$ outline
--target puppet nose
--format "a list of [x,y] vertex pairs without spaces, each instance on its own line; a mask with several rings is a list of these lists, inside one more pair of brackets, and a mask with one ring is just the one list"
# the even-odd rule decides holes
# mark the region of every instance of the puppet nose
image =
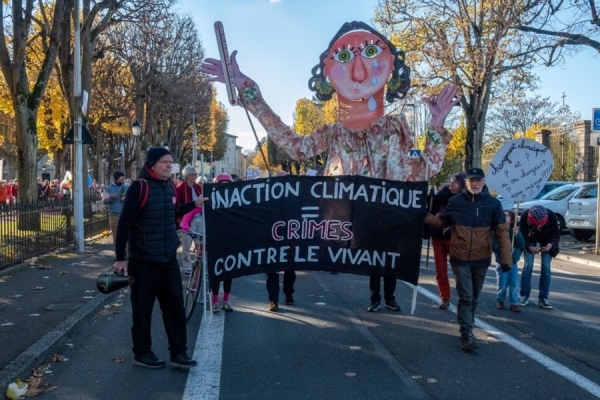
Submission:
[[355,57],[352,63],[352,79],[357,82],[362,82],[366,79],[367,75],[366,71],[365,66],[361,57],[360,56],[356,57]]

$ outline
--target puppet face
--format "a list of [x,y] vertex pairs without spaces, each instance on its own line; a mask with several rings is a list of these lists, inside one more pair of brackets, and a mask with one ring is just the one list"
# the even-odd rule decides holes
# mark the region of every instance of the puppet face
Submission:
[[339,96],[343,97],[349,100],[365,100],[384,88],[394,68],[394,57],[385,43],[377,35],[361,30],[350,32],[338,38],[329,50],[329,54],[325,61],[324,73]]

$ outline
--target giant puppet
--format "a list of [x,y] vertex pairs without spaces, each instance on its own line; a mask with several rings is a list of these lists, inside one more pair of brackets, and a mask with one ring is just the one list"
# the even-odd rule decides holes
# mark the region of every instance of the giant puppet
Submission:
[[[331,100],[335,92],[339,107],[339,122],[321,127],[308,135],[298,135],[277,116],[263,98],[257,83],[242,73],[237,63],[235,50],[231,56],[231,74],[225,67],[226,61],[207,58],[202,65],[202,71],[209,75],[208,81],[234,84],[241,97],[235,104],[241,104],[255,116],[266,130],[269,137],[292,158],[302,162],[325,151],[329,152],[324,170],[324,176],[347,175],[410,182],[422,182],[439,172],[442,165],[446,148],[451,139],[451,134],[443,127],[446,117],[457,101],[456,96],[457,88],[453,85],[446,85],[436,97],[422,99],[429,107],[431,118],[426,134],[425,148],[418,157],[410,157],[409,151],[414,148],[413,135],[403,114],[384,115],[384,97],[389,103],[405,97],[410,85],[410,70],[404,63],[404,53],[378,32],[363,22],[354,21],[344,24],[321,55],[318,63],[312,70],[309,86],[319,100]],[[387,265],[385,271],[377,269],[373,262],[367,262],[369,266],[371,297],[370,311],[376,311],[380,300],[380,276],[384,276],[384,290],[386,307],[398,311],[394,298],[396,276],[416,284],[416,279],[406,279]],[[414,247],[417,253],[409,263],[418,275],[420,245],[416,243]],[[345,242],[343,246],[353,247],[353,243]],[[396,225],[401,225],[403,221],[396,221]],[[395,236],[395,242],[401,241]]]
[[[319,63],[313,68],[309,86],[319,100],[329,100],[336,92],[340,111],[340,122],[324,126],[307,136],[298,135],[275,114],[262,96],[257,84],[241,72],[236,60],[236,50],[231,57],[234,83],[238,90],[243,104],[259,121],[271,139],[291,157],[301,162],[325,151],[329,153],[323,175],[361,175],[376,178],[406,181],[423,181],[438,173],[442,166],[445,150],[452,136],[443,126],[447,116],[456,102],[456,86],[446,85],[436,97],[422,99],[429,107],[431,118],[426,134],[425,148],[420,157],[409,157],[409,150],[415,147],[412,133],[403,114],[384,115],[384,97],[390,103],[405,96],[410,84],[410,69],[404,64],[404,53],[383,36],[365,23],[355,21],[344,24],[321,55]],[[225,83],[221,60],[207,58],[202,66],[202,71],[209,75],[208,81]]]

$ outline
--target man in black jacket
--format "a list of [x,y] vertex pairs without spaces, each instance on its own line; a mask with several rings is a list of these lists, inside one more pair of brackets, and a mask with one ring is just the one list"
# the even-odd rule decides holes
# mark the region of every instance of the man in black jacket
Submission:
[[473,328],[478,299],[483,286],[488,268],[491,263],[491,258],[493,246],[492,231],[496,234],[500,250],[501,266],[503,272],[510,270],[512,263],[512,251],[508,231],[508,227],[500,201],[491,196],[485,184],[485,176],[483,170],[479,168],[473,168],[466,172],[465,180],[466,190],[450,199],[444,212],[437,216],[427,214],[426,223],[439,227],[446,227],[452,225],[450,257],[450,261],[456,284],[456,290],[459,296],[457,311],[457,318],[460,328],[462,349],[469,352],[477,347],[476,339],[473,333]]
[[520,296],[518,303],[521,307],[528,304],[531,290],[531,279],[535,254],[540,254],[541,260],[541,271],[539,283],[539,297],[538,306],[548,310],[553,308],[548,301],[549,292],[551,277],[551,261],[559,252],[559,247],[560,233],[556,215],[551,211],[542,206],[536,205],[525,211],[520,218],[520,230],[525,240],[524,265],[521,276]]
[[[165,366],[165,362],[157,357],[152,350],[151,327],[151,319],[154,302],[158,299],[169,344],[170,358],[172,367],[188,369],[198,364],[187,355],[187,337],[183,295],[182,281],[176,254],[180,243],[176,230],[176,217],[184,214],[202,205],[204,198],[200,197],[195,201],[179,205],[176,201],[175,187],[170,177],[173,163],[172,154],[165,148],[150,148],[147,153],[146,161],[138,180],[134,181],[127,191],[117,229],[116,252],[114,272],[118,274],[128,273],[135,280],[131,287],[131,297],[133,324],[131,332],[133,341],[134,365],[150,368],[161,368]],[[129,261],[125,260],[129,253]]]

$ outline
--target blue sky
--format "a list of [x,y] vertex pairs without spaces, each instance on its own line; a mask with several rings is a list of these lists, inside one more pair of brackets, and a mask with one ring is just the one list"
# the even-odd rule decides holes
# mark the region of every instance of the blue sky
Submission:
[[[238,50],[238,62],[242,71],[258,83],[266,100],[283,121],[291,125],[296,101],[303,97],[311,98],[312,94],[307,85],[311,69],[318,61],[319,54],[325,50],[330,40],[344,22],[359,20],[372,24],[376,0],[181,0],[179,8],[182,13],[189,13],[196,22],[207,57],[219,58],[213,26],[215,21],[222,21],[225,30],[229,51]],[[600,106],[598,95],[600,79],[594,74],[600,67],[600,58],[588,47],[583,52],[567,61],[564,66],[549,68],[537,68],[536,73],[541,79],[539,94],[561,104],[563,91],[566,95],[565,102],[574,111],[579,111],[584,119],[591,119],[592,108]],[[240,107],[229,105],[223,85],[217,84],[218,99],[227,106],[230,119],[230,133],[238,137],[237,143],[245,149],[253,149],[256,143],[244,110]],[[264,129],[253,119],[259,138],[265,136]]]

